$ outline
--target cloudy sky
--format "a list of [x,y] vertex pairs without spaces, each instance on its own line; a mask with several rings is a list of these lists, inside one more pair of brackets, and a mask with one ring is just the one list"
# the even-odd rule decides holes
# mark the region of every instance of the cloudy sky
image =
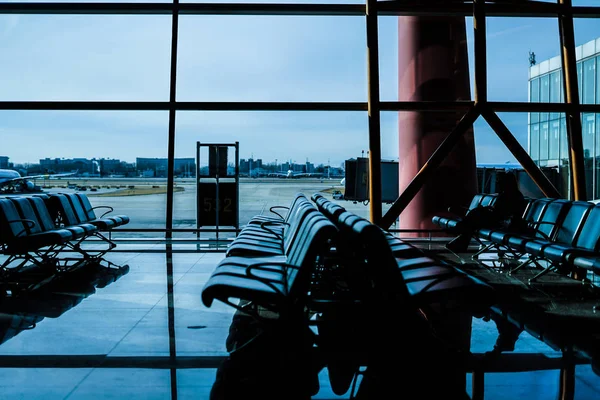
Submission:
[[[177,98],[183,101],[367,101],[365,17],[180,16]],[[0,15],[0,100],[113,100],[168,101],[171,16]],[[345,159],[358,156],[368,147],[367,112],[179,112],[176,121],[176,157],[195,157],[195,142],[240,142],[241,158],[253,156],[268,162],[273,160],[339,164]],[[105,157],[133,161],[138,157],[167,157],[168,112],[110,112],[0,111],[0,155],[7,155],[15,163],[36,162],[45,157]],[[534,51],[539,62],[559,54],[558,23],[556,19],[524,18],[489,18],[488,23],[489,100],[527,101],[528,51]],[[380,71],[382,100],[397,100],[397,17],[381,17],[380,22]],[[515,161],[483,121],[478,121],[475,126],[478,163]],[[383,158],[396,158],[398,153],[398,113],[382,113],[382,136]],[[600,24],[594,20],[576,20],[577,46],[600,36]],[[502,118],[524,146],[527,138],[527,116],[523,114],[501,114]],[[472,61],[472,23],[467,19],[468,42]],[[574,5],[600,5],[600,1],[580,1]],[[335,1],[329,3],[364,3],[356,0]]]

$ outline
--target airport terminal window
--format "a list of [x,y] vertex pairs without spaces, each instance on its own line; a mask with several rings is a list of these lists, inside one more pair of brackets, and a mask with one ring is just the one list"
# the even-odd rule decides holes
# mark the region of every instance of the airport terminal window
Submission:
[[596,115],[596,123],[595,128],[596,126],[595,141],[595,153],[596,157],[600,157],[600,112],[594,115]]
[[548,141],[549,133],[549,122],[544,122],[540,124],[540,152],[539,156],[540,160],[547,160],[548,158],[549,140]]
[[549,159],[553,160],[557,160],[559,158],[560,132],[560,123],[558,120],[550,121],[549,147]]
[[582,102],[583,82],[583,66],[582,62],[578,62],[577,65],[578,88],[579,92],[579,99],[580,103]]
[[584,158],[592,158],[594,155],[594,147],[595,125],[595,114],[583,114],[583,124],[582,128],[583,138]]
[[583,62],[583,96],[582,96],[584,104],[594,104],[595,86],[596,71],[595,58],[591,58]]
[[[548,103],[550,98],[549,83],[550,79],[548,73],[540,78],[540,103]],[[540,122],[547,121],[550,113],[544,112],[540,113]]]
[[532,124],[530,127],[530,147],[529,151],[531,158],[535,161],[539,161],[539,140],[540,142],[539,135],[539,124]]
[[170,44],[171,16],[166,15],[137,15],[133,16],[109,15],[14,15],[15,20],[0,20],[0,34],[2,38],[2,61],[0,77],[0,99],[10,101],[48,101],[167,101],[169,96]]
[[[364,54],[366,43],[365,18],[354,16],[343,17],[337,16],[290,16],[182,15],[179,20],[177,80],[177,100],[185,101],[367,101],[366,58]],[[383,46],[387,38],[380,38]]]
[[600,104],[600,56],[599,56],[597,57],[596,58],[596,104]]
[[[530,85],[530,101],[535,103],[539,102],[540,96],[539,92],[540,84],[540,78],[536,78],[531,80]],[[539,113],[535,112],[531,113],[530,114],[530,119],[531,123],[535,123],[539,122]]]
[[563,160],[569,160],[568,149],[568,143],[566,123],[566,119],[564,117],[560,119],[560,158]]
[[[561,103],[562,82],[561,75],[560,76],[561,71],[559,70],[550,74],[550,103]],[[550,120],[559,119],[559,113],[550,113]]]

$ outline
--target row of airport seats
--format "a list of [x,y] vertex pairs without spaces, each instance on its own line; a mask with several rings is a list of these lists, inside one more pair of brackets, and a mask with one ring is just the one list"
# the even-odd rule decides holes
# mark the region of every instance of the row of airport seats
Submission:
[[[125,216],[110,217],[105,214],[98,217],[88,198],[82,194],[44,194],[40,195],[0,198],[0,250],[5,259],[0,266],[2,274],[2,283],[11,287],[11,291],[16,291],[36,289],[65,273],[70,272],[90,263],[101,264],[121,275],[126,266],[118,266],[104,259],[104,255],[117,245],[102,233],[129,222],[129,218]],[[91,246],[83,247],[91,237],[99,238],[106,247]]]
[[[464,312],[483,313],[493,304],[494,292],[490,286],[445,263],[428,257],[419,249],[394,237],[368,221],[347,211],[319,194],[313,195],[312,202],[299,193],[293,200],[285,217],[274,219],[262,217],[253,218],[229,247],[225,258],[217,265],[203,288],[201,297],[205,306],[211,307],[215,299],[236,308],[239,312],[265,324],[262,332],[275,330],[279,335],[289,336],[289,343],[299,336],[310,338],[296,361],[314,372],[326,365],[330,373],[331,386],[337,394],[345,393],[362,365],[376,354],[383,354],[388,346],[398,343],[397,349],[404,350],[399,332],[406,334],[413,329],[409,325],[402,327],[396,325],[415,320],[413,336],[425,325],[419,310],[428,307]],[[378,335],[386,336],[387,330],[397,337],[386,344],[374,339]],[[350,321],[355,326],[342,333],[337,329]],[[431,357],[439,361],[440,353],[431,346]],[[240,353],[240,348],[227,348],[232,355]],[[313,331],[308,328],[315,325],[317,329]],[[241,346],[241,352],[250,346]]]
[[[478,229],[474,234],[476,239],[487,243],[485,250],[493,248],[498,250],[507,251],[520,256],[524,255],[528,258],[512,271],[532,263],[542,268],[541,272],[530,280],[531,282],[550,271],[558,271],[568,275],[579,268],[600,275],[600,205],[582,201],[571,201],[563,199],[540,198],[529,200],[522,217],[529,229],[525,232],[510,232],[502,229],[488,228]],[[432,221],[439,226],[453,233],[461,233],[460,218],[435,216]],[[479,205],[493,205],[496,194],[477,194],[471,203],[470,209]]]

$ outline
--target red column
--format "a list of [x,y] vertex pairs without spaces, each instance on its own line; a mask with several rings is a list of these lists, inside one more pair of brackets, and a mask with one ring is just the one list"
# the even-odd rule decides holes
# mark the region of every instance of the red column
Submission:
[[[471,100],[465,25],[464,17],[399,17],[398,29],[399,39],[399,101],[448,101]],[[444,215],[450,206],[466,206],[477,191],[475,152],[472,127],[465,134],[434,175],[424,186],[400,216],[400,228],[413,228],[424,229],[437,228],[431,221],[433,215]],[[399,112],[399,188],[401,193],[426,161],[455,126],[462,116],[463,112]]]

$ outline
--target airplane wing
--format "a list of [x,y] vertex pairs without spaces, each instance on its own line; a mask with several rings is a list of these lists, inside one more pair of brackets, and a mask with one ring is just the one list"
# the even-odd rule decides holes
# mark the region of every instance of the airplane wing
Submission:
[[55,174],[50,174],[36,175],[26,176],[18,178],[14,178],[15,181],[21,180],[34,179],[49,179],[61,177],[72,176],[78,173],[78,169],[77,171],[69,173]]

